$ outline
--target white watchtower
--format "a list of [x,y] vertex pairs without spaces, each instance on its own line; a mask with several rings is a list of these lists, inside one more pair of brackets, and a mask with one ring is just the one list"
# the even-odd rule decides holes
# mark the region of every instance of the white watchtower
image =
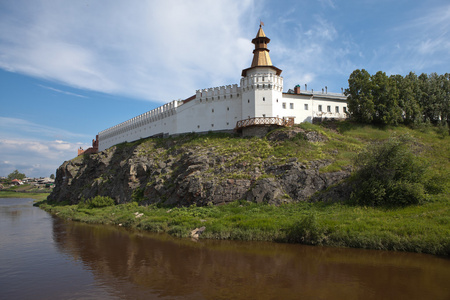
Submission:
[[242,71],[242,77],[240,82],[242,98],[242,119],[250,118],[276,117],[280,114],[282,107],[283,78],[279,75],[283,71],[272,65],[267,45],[271,40],[264,34],[261,24],[257,34],[252,42],[255,46],[253,59],[251,67]]

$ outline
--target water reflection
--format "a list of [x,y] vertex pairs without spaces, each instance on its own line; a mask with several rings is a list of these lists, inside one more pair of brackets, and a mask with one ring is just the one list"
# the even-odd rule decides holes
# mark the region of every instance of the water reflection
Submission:
[[175,239],[168,236],[139,232],[131,232],[121,228],[66,222],[54,217],[53,222],[53,238],[59,250],[79,261],[92,271],[99,284],[110,286],[119,297],[130,298],[207,299],[409,299],[450,299],[450,288],[447,283],[450,276],[450,260],[426,255],[403,253],[317,247],[268,243],[257,243],[203,240],[197,243],[186,239]]

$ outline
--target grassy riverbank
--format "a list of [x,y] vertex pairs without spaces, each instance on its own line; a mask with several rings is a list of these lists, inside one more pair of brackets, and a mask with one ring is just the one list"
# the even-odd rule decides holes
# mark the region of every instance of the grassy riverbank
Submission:
[[448,198],[427,203],[423,205],[392,209],[361,207],[338,204],[308,203],[285,204],[279,207],[242,201],[238,201],[230,205],[199,207],[159,208],[155,206],[142,207],[134,203],[92,209],[80,208],[76,205],[56,206],[58,205],[40,204],[42,208],[63,218],[82,222],[108,224],[158,232],[165,232],[178,237],[188,237],[193,229],[205,226],[206,229],[200,238],[294,242],[306,244],[417,252],[448,256],[450,252],[450,202]]
[[201,147],[206,145],[214,151],[227,155],[233,152],[236,162],[249,161],[256,163],[272,156],[276,158],[296,158],[302,161],[324,159],[332,161],[322,172],[338,171],[350,165],[357,153],[371,143],[384,141],[393,136],[407,135],[413,138],[417,156],[423,164],[427,166],[423,180],[426,191],[426,199],[419,204],[401,207],[377,207],[336,203],[331,204],[299,202],[276,206],[239,201],[224,206],[182,207],[139,206],[136,202],[100,208],[88,208],[84,205],[73,205],[53,204],[42,202],[40,207],[63,218],[90,223],[100,223],[158,232],[165,232],[178,237],[188,237],[193,229],[206,226],[201,238],[290,242],[307,244],[416,252],[450,256],[450,139],[447,131],[438,128],[426,127],[414,130],[404,127],[376,127],[343,122],[322,126],[303,124],[304,129],[317,132],[327,137],[327,141],[311,143],[295,139],[270,144],[264,139],[242,139],[219,135],[210,135],[194,138],[189,142]]
[[38,201],[42,201],[46,199],[50,193],[46,193],[38,192],[40,193],[34,192],[17,192],[13,190],[1,190],[0,193],[0,198],[29,198],[34,199]]

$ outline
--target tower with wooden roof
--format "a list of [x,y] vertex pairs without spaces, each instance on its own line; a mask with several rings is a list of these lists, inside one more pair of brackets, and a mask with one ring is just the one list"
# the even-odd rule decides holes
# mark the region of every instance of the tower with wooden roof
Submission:
[[256,36],[251,42],[255,45],[251,67],[243,70],[240,84],[242,96],[242,118],[269,117],[276,117],[281,114],[282,106],[283,79],[280,75],[282,70],[273,65],[269,54],[269,50],[267,46],[270,40],[265,34],[261,24]]

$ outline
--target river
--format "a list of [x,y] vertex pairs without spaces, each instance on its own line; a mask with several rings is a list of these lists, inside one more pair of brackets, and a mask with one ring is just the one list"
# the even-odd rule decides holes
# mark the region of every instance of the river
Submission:
[[63,220],[32,206],[32,199],[0,199],[0,299],[411,299],[450,299],[450,260],[430,255],[407,253],[268,243],[202,240],[196,242],[189,239],[177,239],[166,235],[135,231],[115,227],[85,224]]

